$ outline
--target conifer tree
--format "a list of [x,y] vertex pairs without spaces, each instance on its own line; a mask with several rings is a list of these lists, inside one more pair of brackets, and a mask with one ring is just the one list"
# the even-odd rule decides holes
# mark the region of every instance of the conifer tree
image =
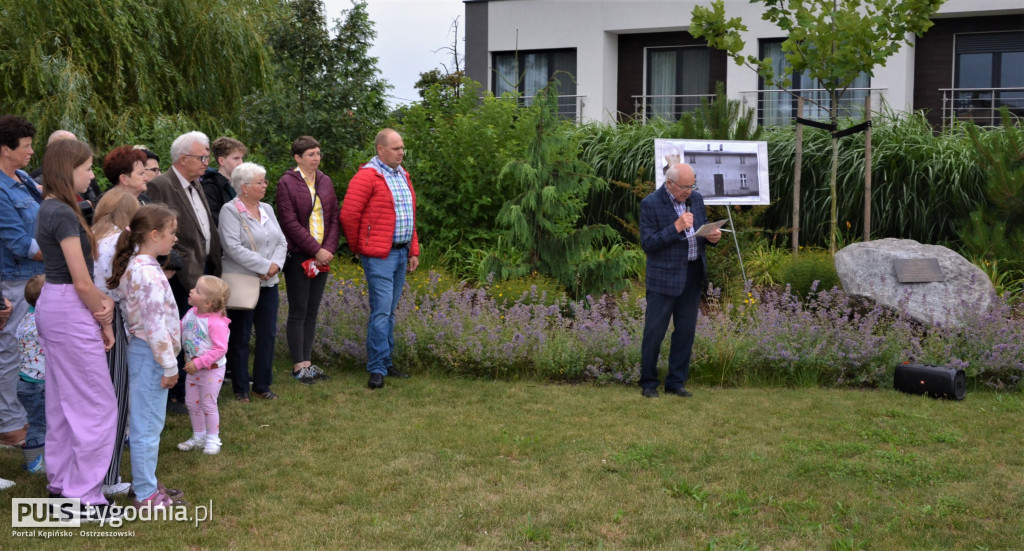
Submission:
[[606,187],[607,183],[594,175],[593,169],[578,158],[578,147],[557,115],[557,89],[553,83],[537,94],[530,112],[535,119],[534,134],[523,159],[508,162],[498,175],[504,196],[510,196],[498,214],[497,223],[505,231],[499,238],[498,252],[489,253],[482,265],[483,276],[493,273],[500,279],[524,276],[534,272],[546,274],[560,282],[572,296],[594,295],[621,288],[626,279],[628,268],[638,261],[639,252],[622,246],[617,233],[607,225],[582,225],[586,199],[592,190]]

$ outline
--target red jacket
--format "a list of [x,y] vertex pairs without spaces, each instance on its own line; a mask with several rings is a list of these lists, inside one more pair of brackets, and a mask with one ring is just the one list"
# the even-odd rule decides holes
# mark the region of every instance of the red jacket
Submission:
[[[351,250],[357,254],[384,259],[390,254],[394,236],[396,217],[393,197],[385,179],[371,164],[367,163],[361,166],[351,180],[343,201],[340,213],[340,219],[342,230]],[[420,256],[416,226],[416,197],[408,172],[402,167],[412,197],[413,211],[413,232],[409,250],[409,256]]]

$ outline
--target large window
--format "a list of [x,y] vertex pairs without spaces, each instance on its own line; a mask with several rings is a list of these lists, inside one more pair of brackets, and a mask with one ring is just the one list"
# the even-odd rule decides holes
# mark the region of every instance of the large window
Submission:
[[999,124],[997,108],[1006,106],[1017,113],[1024,109],[1024,32],[995,32],[991,33],[960,34],[955,37],[955,77],[954,86],[956,90],[954,108],[958,117],[973,119],[983,123]]
[[709,49],[703,46],[688,46],[684,47],[646,48],[646,74],[644,111],[647,118],[658,117],[673,121],[678,119],[681,113],[693,111],[701,105],[701,98],[707,97],[709,89]]
[[[766,85],[763,79],[759,77],[759,123],[766,125],[790,124],[797,115],[797,99],[779,87]],[[803,118],[822,120],[828,119],[831,100],[822,83],[799,72],[792,74],[791,90],[805,98]],[[870,80],[867,74],[861,74],[854,81],[840,100],[839,111],[840,116],[858,117],[862,115],[866,97],[869,92]],[[783,39],[769,39],[760,41],[760,59],[771,58],[775,75],[782,75],[789,65],[782,50]]]
[[493,81],[492,92],[498,97],[507,92],[517,93],[524,103],[529,105],[536,94],[553,80],[558,81],[559,107],[560,115],[571,118],[578,117],[578,100],[576,96],[576,49],[561,49],[559,50],[540,50],[493,53]]

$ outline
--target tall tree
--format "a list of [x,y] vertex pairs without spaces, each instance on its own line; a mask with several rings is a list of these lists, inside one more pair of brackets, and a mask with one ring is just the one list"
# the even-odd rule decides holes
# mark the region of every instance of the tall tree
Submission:
[[[905,44],[912,45],[910,34],[920,35],[933,25],[929,17],[936,12],[944,0],[752,0],[765,6],[762,18],[775,24],[788,35],[781,46],[788,63],[782,75],[775,74],[771,60],[741,54],[745,44],[740,33],[748,30],[740,18],[726,18],[723,0],[714,0],[709,7],[699,5],[693,8],[691,34],[705,38],[710,46],[724,51],[739,64],[753,68],[768,84],[789,90],[793,73],[802,72],[818,82],[828,91],[829,104],[820,107],[828,110],[831,124],[836,126],[839,116],[839,102],[854,80],[862,73],[873,75],[875,66],[881,66]],[[837,219],[836,187],[838,160],[838,137],[832,136],[832,168],[830,180],[831,202],[831,227],[830,246],[834,253],[836,247]]]
[[369,49],[376,34],[368,15],[366,1],[353,1],[353,7],[343,12],[341,18],[334,21],[333,33],[329,30],[322,0],[288,0],[287,5],[290,12],[272,32],[270,42],[277,71],[270,90],[253,98],[254,114],[249,120],[249,134],[260,136],[269,156],[290,159],[288,149],[292,140],[301,135],[313,135],[323,145],[325,169],[337,170],[359,161],[387,116],[386,95],[390,85],[381,77],[376,58],[369,55]]
[[523,158],[509,161],[499,173],[502,190],[509,197],[497,216],[498,225],[504,229],[495,252],[491,252],[482,263],[482,276],[493,273],[500,279],[523,276],[535,271],[547,274],[558,280],[573,296],[596,295],[621,288],[625,281],[627,270],[640,259],[638,251],[623,246],[617,233],[605,224],[583,225],[583,213],[588,195],[593,190],[607,186],[607,182],[595,176],[592,167],[579,159],[578,146],[557,115],[558,92],[554,83],[537,93],[532,107],[533,133]]
[[17,113],[32,120],[43,135],[57,128],[70,129],[101,148],[182,128],[214,129],[237,125],[244,113],[244,98],[267,83],[270,72],[265,28],[280,14],[280,1],[234,0],[52,0],[45,2],[3,2],[0,6],[0,95],[0,112]]

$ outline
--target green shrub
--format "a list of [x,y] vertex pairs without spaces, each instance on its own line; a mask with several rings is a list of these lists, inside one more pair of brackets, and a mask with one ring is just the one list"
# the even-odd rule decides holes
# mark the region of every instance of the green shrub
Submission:
[[789,285],[791,293],[802,298],[807,298],[812,290],[828,290],[840,285],[832,257],[827,251],[813,250],[805,250],[796,255],[791,255],[789,259],[779,270],[779,284]]

